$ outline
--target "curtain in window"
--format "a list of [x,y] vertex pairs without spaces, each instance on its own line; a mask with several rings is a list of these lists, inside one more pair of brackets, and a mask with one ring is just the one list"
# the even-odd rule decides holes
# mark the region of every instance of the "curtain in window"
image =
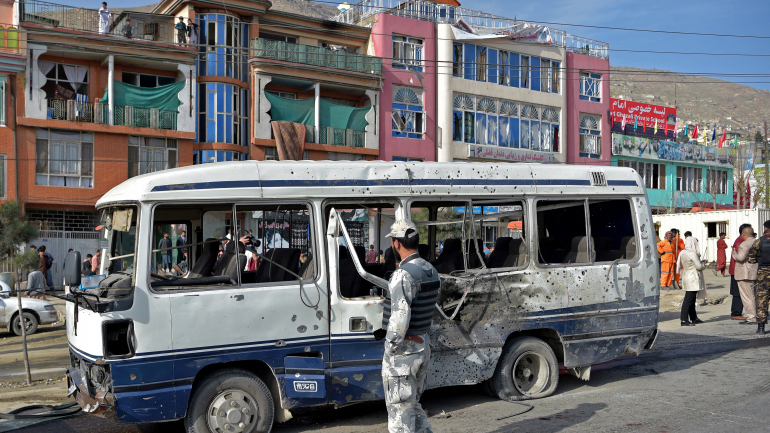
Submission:
[[39,69],[45,76],[54,68],[56,64],[52,62],[42,61],[38,61],[38,65]]

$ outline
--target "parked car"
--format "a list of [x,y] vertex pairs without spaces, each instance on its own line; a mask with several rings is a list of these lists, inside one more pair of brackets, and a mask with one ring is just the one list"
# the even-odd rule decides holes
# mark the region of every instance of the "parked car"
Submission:
[[[57,312],[55,308],[51,303],[41,300],[29,298],[22,298],[22,305],[23,315],[26,326],[26,331],[27,335],[34,334],[40,324],[49,324],[57,322]],[[4,327],[8,327],[9,332],[13,332],[17,335],[21,335],[21,322],[18,312],[18,303],[17,299],[9,295],[10,288],[6,289],[5,283],[0,282],[0,294],[0,328]]]

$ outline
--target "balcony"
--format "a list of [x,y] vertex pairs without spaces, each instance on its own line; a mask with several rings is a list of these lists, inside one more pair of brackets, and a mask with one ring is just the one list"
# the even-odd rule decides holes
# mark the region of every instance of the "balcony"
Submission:
[[[47,119],[61,120],[109,125],[109,111],[108,104],[81,102],[73,100],[47,99]],[[178,112],[159,109],[114,105],[114,126],[123,126],[170,130],[177,130],[177,120]]]
[[[476,10],[425,0],[362,0],[361,2],[331,18],[331,20],[346,24],[361,25],[369,25],[373,16],[383,13],[442,24],[456,24],[461,20],[469,26],[501,29],[515,27],[526,23],[526,21],[507,18]],[[605,59],[609,58],[609,48],[607,43],[588,39],[568,34],[563,30],[548,28],[551,38],[551,45],[564,48],[568,51]]]
[[[318,144],[341,146],[356,148],[365,148],[366,131],[328,127],[320,127],[320,134]],[[306,125],[307,133],[305,142],[311,143],[315,143],[315,133],[316,127],[312,125]]]
[[[35,0],[21,0],[19,5],[20,15],[20,21],[24,23],[97,34],[99,33],[99,25],[98,10],[63,5]],[[169,43],[175,43],[175,34],[173,24],[173,17],[164,17],[141,13],[131,13],[131,33],[133,39]],[[124,38],[127,27],[125,20],[126,14],[112,14],[109,30],[109,36]]]
[[326,68],[335,69],[378,76],[382,75],[382,58],[359,54],[354,54],[339,50],[333,50],[321,47],[270,40],[260,38],[256,38],[251,40],[252,57],[276,60]]

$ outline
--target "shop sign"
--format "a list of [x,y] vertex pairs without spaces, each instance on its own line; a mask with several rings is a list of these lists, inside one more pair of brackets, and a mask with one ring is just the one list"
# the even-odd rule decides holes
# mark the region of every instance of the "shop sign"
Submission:
[[617,156],[622,156],[647,159],[658,161],[675,161],[708,166],[733,168],[736,158],[736,151],[733,147],[723,148],[690,144],[685,144],[639,137],[635,137],[612,133],[612,155]]
[[640,131],[645,128],[654,128],[657,119],[659,130],[675,130],[677,112],[676,108],[611,98],[611,116],[613,122],[622,123],[624,116],[626,119],[626,125],[633,126],[636,119],[637,125],[637,130]]
[[498,160],[513,162],[544,163],[556,163],[555,153],[534,151],[524,149],[508,148],[504,147],[483,145],[468,145],[468,156],[471,158],[478,158]]

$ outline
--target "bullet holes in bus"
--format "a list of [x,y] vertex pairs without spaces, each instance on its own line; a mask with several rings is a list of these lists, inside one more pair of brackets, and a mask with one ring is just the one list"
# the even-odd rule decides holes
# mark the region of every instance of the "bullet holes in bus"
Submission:
[[418,227],[422,249],[420,254],[432,263],[440,273],[445,274],[483,268],[498,269],[520,268],[526,266],[528,260],[525,230],[525,202],[518,200],[486,202],[482,198],[473,201],[473,208],[468,201],[427,201],[413,202],[410,206],[412,219]]
[[616,260],[629,260],[636,257],[636,242],[634,225],[629,200],[583,200],[538,200],[536,204],[537,216],[538,251],[537,258],[539,264],[588,264],[598,262],[612,262]]

